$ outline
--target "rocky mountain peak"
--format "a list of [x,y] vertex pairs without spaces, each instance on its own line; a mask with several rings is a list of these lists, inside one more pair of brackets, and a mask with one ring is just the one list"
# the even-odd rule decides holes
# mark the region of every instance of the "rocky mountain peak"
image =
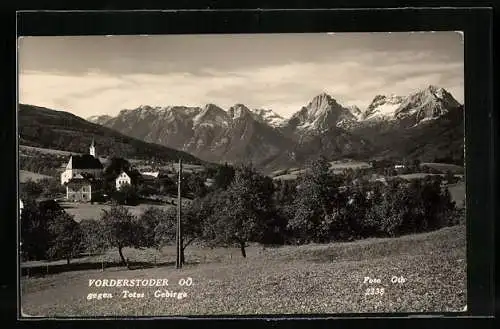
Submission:
[[362,111],[361,110],[358,106],[354,105],[349,105],[351,106],[347,106],[347,110],[348,108],[352,114],[357,118],[358,118],[362,115]]
[[335,106],[339,105],[335,99],[331,96],[328,94],[324,92],[322,92],[322,93],[314,97],[311,101],[307,106],[307,108],[311,111],[323,111]]
[[331,96],[324,92],[314,97],[305,107],[304,107],[293,115],[288,122],[288,127],[296,127],[301,131],[305,130],[316,133],[327,130],[331,128],[339,126],[339,124],[344,125],[351,121],[357,121],[356,117],[349,109],[342,106]]
[[229,119],[228,114],[221,108],[214,104],[210,103],[204,106],[200,113],[196,115],[193,119],[194,125],[205,124],[218,124],[227,125]]
[[273,127],[278,127],[282,125],[284,123],[285,119],[281,116],[270,109],[265,109],[259,108],[261,109],[253,109],[252,111],[256,119],[269,125]]
[[227,112],[230,118],[234,120],[246,117],[246,116],[251,115],[251,111],[243,104],[240,103],[233,105]]

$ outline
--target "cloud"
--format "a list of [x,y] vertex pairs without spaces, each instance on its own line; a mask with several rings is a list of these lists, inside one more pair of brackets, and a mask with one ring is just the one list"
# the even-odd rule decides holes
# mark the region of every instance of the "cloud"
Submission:
[[280,64],[265,64],[249,67],[234,67],[229,69],[213,66],[156,73],[131,72],[126,74],[112,73],[92,67],[85,73],[30,71],[21,72],[19,83],[20,102],[70,111],[82,117],[103,114],[116,115],[120,110],[146,104],[154,106],[182,105],[193,106],[202,106],[207,103],[214,103],[226,109],[237,103],[243,103],[252,108],[270,108],[287,117],[306,105],[313,97],[321,92],[328,92],[341,103],[348,105],[356,104],[362,108],[368,105],[376,94],[394,93],[404,95],[431,84],[439,85],[449,90],[459,101],[463,101],[463,63],[428,51],[361,51],[357,49],[348,49],[325,57],[320,61],[285,61]]

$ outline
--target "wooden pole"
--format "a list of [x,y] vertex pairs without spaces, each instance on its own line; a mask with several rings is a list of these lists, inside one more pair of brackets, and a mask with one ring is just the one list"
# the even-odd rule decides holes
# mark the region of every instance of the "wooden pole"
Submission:
[[182,242],[181,219],[181,188],[182,166],[182,161],[180,158],[179,162],[178,175],[178,190],[177,213],[177,227],[176,231],[177,239],[176,238],[177,246],[177,251],[176,268],[179,269],[182,267],[181,257],[182,247]]

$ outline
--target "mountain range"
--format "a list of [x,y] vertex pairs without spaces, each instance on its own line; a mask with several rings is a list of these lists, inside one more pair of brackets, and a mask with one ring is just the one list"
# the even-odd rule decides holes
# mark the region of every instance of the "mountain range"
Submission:
[[95,124],[70,113],[21,103],[18,108],[18,123],[19,145],[54,149],[78,153],[88,153],[88,148],[92,140],[96,142],[98,155],[103,156],[116,156],[130,158],[141,158],[156,159],[166,161],[176,161],[180,158],[186,162],[197,164],[205,163],[191,154],[153,143],[148,143],[133,137],[127,136],[112,129]]
[[94,116],[86,120],[118,131],[126,135],[186,152],[210,162],[250,162],[259,167],[273,169],[303,164],[312,157],[321,154],[331,159],[348,158],[366,159],[375,157],[418,158],[422,160],[431,161],[440,156],[446,156],[459,163],[463,158],[463,106],[445,89],[432,85],[405,96],[397,95],[376,95],[368,107],[363,110],[356,106],[344,106],[327,93],[321,93],[287,119],[268,109],[251,109],[239,103],[225,110],[214,104],[208,104],[203,107],[172,106],[162,107],[141,106],[135,109],[122,110],[117,116]]

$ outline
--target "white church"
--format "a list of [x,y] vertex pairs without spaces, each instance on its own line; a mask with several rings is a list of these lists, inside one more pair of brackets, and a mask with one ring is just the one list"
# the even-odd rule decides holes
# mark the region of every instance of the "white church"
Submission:
[[[95,143],[93,139],[89,149],[89,154],[77,155],[71,155],[65,169],[61,174],[61,185],[66,186],[66,199],[75,202],[90,202],[94,193],[102,192],[103,182],[104,167],[97,156]],[[131,184],[131,177],[122,171],[115,180],[117,190],[127,184]]]

